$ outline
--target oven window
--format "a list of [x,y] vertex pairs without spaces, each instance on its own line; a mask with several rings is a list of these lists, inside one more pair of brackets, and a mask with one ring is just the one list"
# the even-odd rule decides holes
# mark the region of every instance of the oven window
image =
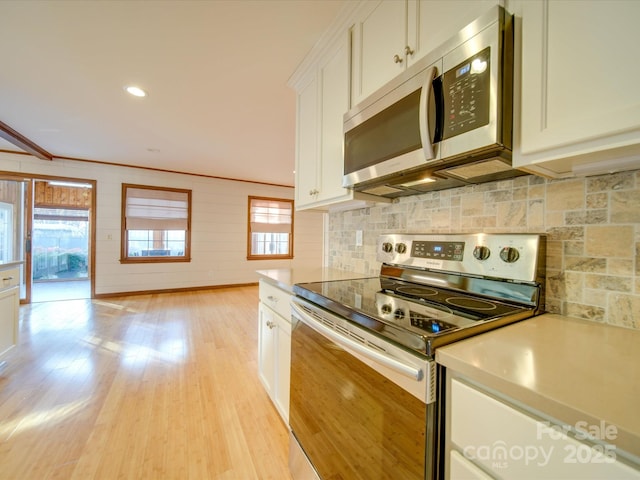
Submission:
[[294,328],[292,339],[290,423],[294,434],[314,466],[322,478],[375,479],[397,478],[408,479],[425,479],[427,408],[424,403],[303,323],[299,321]]

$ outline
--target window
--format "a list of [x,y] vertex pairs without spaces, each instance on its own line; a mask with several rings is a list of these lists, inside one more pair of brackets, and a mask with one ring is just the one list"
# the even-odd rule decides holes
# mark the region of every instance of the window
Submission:
[[293,200],[249,196],[248,248],[247,260],[261,259],[293,259]]
[[123,207],[122,218],[121,262],[134,263],[190,261],[191,194],[191,190],[172,189],[168,188],[123,184],[122,195],[122,203]]

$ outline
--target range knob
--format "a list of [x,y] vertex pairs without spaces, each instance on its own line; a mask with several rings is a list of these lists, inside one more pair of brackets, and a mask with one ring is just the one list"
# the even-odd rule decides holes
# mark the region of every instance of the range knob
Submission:
[[392,306],[389,304],[383,304],[381,307],[381,313],[385,315],[387,315],[391,313],[392,311]]
[[395,249],[397,253],[402,254],[404,254],[407,250],[407,248],[406,244],[402,243],[398,243],[400,244],[397,244]]
[[489,258],[490,254],[490,249],[486,246],[476,246],[473,251],[473,255],[476,259],[481,260],[485,260]]
[[519,258],[519,252],[516,248],[512,247],[503,247],[500,253],[500,257],[504,262],[508,263],[512,263],[516,262]]
[[384,242],[382,245],[382,248],[383,252],[387,253],[391,253],[393,251],[393,247],[392,243],[388,242]]

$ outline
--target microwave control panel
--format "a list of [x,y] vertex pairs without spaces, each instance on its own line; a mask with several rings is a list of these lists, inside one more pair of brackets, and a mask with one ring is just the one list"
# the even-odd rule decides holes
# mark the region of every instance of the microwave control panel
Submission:
[[488,124],[489,120],[490,96],[490,46],[462,62],[442,75],[443,114],[442,139],[450,138]]

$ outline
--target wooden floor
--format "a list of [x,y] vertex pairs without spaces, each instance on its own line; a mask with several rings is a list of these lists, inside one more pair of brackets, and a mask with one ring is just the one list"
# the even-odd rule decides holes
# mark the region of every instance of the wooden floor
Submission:
[[288,479],[288,436],[286,427],[269,400],[257,376],[257,287],[239,287],[198,292],[134,296],[101,300],[75,300],[37,303],[21,307],[20,344],[7,356],[8,366],[0,376],[0,480],[61,479]]

